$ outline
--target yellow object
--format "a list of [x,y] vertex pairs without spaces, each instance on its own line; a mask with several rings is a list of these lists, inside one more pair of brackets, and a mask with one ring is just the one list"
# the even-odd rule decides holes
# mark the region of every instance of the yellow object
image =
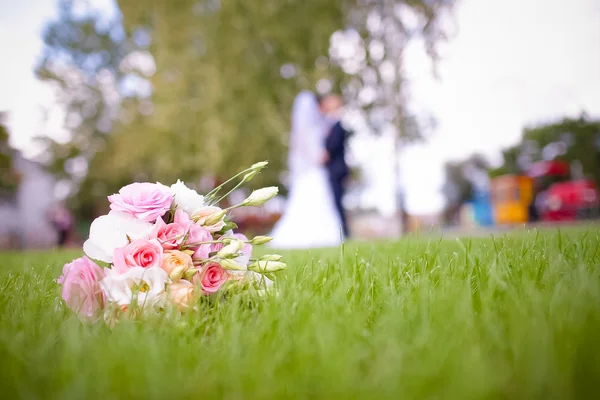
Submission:
[[529,216],[528,208],[532,200],[533,192],[533,180],[526,176],[506,175],[493,179],[491,183],[491,198],[494,215],[494,220],[496,224],[515,224],[528,222]]

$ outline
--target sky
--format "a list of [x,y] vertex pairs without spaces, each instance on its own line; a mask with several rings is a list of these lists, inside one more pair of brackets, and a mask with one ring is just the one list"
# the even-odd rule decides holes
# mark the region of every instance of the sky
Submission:
[[56,16],[56,4],[52,1],[28,0],[14,2],[0,2],[0,52],[3,56],[3,61],[0,65],[0,111],[8,111],[10,120],[11,142],[19,148],[26,148],[30,142],[30,138],[41,129],[42,115],[40,106],[47,103],[52,97],[52,91],[43,84],[37,81],[34,76],[33,69],[43,46],[41,35],[44,23],[48,19]]
[[[418,42],[407,49],[406,68],[411,84],[412,108],[433,115],[437,120],[437,128],[427,142],[405,149],[401,155],[401,172],[409,212],[419,214],[435,213],[444,206],[440,189],[444,179],[443,166],[445,161],[463,158],[475,152],[483,153],[494,162],[499,162],[500,150],[517,142],[524,126],[550,121],[566,116],[578,116],[582,110],[594,117],[600,116],[600,0],[460,0],[448,22],[451,33],[449,41],[440,47],[442,59],[439,63],[439,80],[432,77],[430,63]],[[0,51],[5,60],[0,66],[0,111],[10,111],[11,141],[16,147],[27,150],[30,146],[32,136],[43,132],[60,136],[59,122],[43,125],[41,106],[51,104],[53,97],[51,89],[34,79],[33,68],[42,48],[41,33],[45,22],[56,15],[55,1],[49,0],[22,0],[18,2],[1,2],[0,7]],[[367,166],[365,173],[371,184],[365,200],[378,206],[383,213],[392,212],[394,201],[392,197],[390,139],[385,137],[377,141],[354,144],[354,152]]]
[[[476,152],[484,154],[495,164],[501,161],[500,150],[518,142],[525,126],[554,121],[564,116],[579,116],[583,110],[591,117],[600,117],[600,1],[593,0],[461,0],[453,13],[449,41],[440,47],[442,59],[439,64],[440,79],[432,78],[430,63],[418,42],[407,50],[406,67],[411,88],[412,105],[416,110],[434,115],[439,126],[426,143],[406,149],[401,155],[401,173],[406,192],[407,210],[417,214],[436,213],[445,203],[440,191],[444,181],[443,164],[448,160],[458,160]],[[390,140],[385,138],[378,143],[357,143],[364,158],[372,160],[369,177],[373,182],[374,190],[366,196],[381,204],[388,213],[392,207],[389,184],[391,171],[389,154]],[[384,193],[387,189],[388,196],[380,197],[374,193]]]

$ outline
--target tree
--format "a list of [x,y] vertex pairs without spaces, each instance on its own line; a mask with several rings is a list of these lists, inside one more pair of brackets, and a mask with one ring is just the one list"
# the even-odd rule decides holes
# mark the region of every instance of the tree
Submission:
[[456,221],[461,206],[474,198],[474,191],[478,188],[484,188],[487,184],[487,172],[490,168],[490,164],[482,155],[474,154],[465,160],[457,162],[449,162],[445,164],[445,171],[446,179],[442,191],[446,199],[446,204],[444,212],[446,222],[451,222]]
[[[164,157],[176,160],[181,167],[179,173],[201,173],[225,177],[260,159],[269,159],[271,165],[262,178],[270,181],[257,183],[278,183],[280,171],[285,167],[285,141],[289,123],[289,112],[293,98],[299,89],[312,87],[326,72],[315,67],[315,59],[327,56],[330,34],[343,23],[339,10],[325,1],[266,1],[257,6],[241,0],[223,2],[207,1],[182,1],[174,5],[169,0],[157,1],[142,7],[136,1],[120,0],[119,5],[123,13],[126,30],[132,35],[141,32],[150,32],[151,42],[149,49],[155,60],[158,72],[152,77],[154,113],[145,121],[152,129],[164,132],[152,145],[165,149],[165,143],[177,137],[177,146],[168,146],[175,153]],[[281,72],[287,67],[293,70],[294,79],[284,79]],[[186,149],[191,149],[189,157],[185,157]]]
[[404,70],[404,51],[411,40],[422,40],[431,59],[434,73],[438,57],[437,44],[446,38],[441,21],[453,4],[453,0],[409,0],[405,1],[387,0],[366,0],[353,7],[349,2],[345,5],[348,12],[348,29],[345,33],[346,41],[354,42],[356,50],[353,55],[346,56],[346,52],[332,52],[332,59],[340,65],[346,73],[344,88],[348,99],[352,99],[351,104],[362,120],[362,125],[374,134],[387,133],[394,136],[394,185],[396,189],[396,206],[398,215],[402,214],[402,203],[400,183],[400,151],[409,142],[422,139],[435,125],[433,118],[411,114],[408,104],[409,95]]
[[[126,56],[135,49],[134,43],[126,38],[118,18],[109,18],[92,8],[86,1],[68,0],[58,0],[58,19],[47,24],[43,34],[44,46],[43,53],[36,68],[36,76],[56,88],[57,99],[65,114],[64,126],[71,138],[66,142],[59,142],[46,136],[37,138],[45,144],[52,157],[48,161],[48,169],[65,182],[69,183],[73,189],[71,194],[75,194],[79,184],[87,175],[89,163],[99,151],[104,149],[110,132],[114,130],[122,101],[121,88],[136,72],[123,70],[122,64]],[[82,193],[84,202],[88,193]]]
[[522,169],[519,163],[519,156],[521,152],[520,146],[516,145],[503,150],[502,151],[503,163],[500,167],[493,169],[489,170],[489,176],[492,178],[504,175],[513,175],[521,173]]
[[18,173],[13,167],[13,157],[14,151],[9,143],[9,133],[5,123],[6,114],[0,111],[0,197],[4,197],[13,195],[17,188],[20,180],[20,177]]
[[[410,40],[422,38],[432,59],[437,59],[436,43],[444,37],[439,21],[453,1],[363,1],[358,4],[354,1],[266,1],[257,6],[242,0],[197,2],[193,1],[178,2],[176,7],[166,0],[153,2],[151,6],[141,6],[133,0],[119,0],[128,32],[134,35],[136,31],[152,32],[153,41],[150,47],[160,73],[153,77],[155,114],[152,123],[158,125],[167,120],[171,127],[186,136],[192,136],[213,149],[236,148],[239,143],[245,143],[245,151],[221,151],[222,155],[210,163],[217,172],[226,175],[259,158],[269,158],[272,162],[271,171],[278,172],[284,168],[285,141],[291,101],[299,89],[312,89],[319,82],[342,90],[365,124],[373,132],[392,131],[397,138],[397,150],[408,140],[419,138],[422,132],[420,121],[408,112],[403,74],[403,50]],[[173,121],[185,123],[195,118],[199,123],[173,128]],[[352,52],[343,50],[343,41],[352,45]],[[407,13],[414,19],[412,24],[405,23]],[[368,92],[373,94],[369,99],[361,95]],[[269,177],[275,182],[278,178],[277,173]],[[194,82],[193,88],[185,82]]]
[[557,122],[530,127],[524,129],[521,142],[515,146],[503,151],[504,164],[497,170],[491,172],[493,177],[503,173],[517,174],[526,172],[531,164],[539,161],[562,160],[574,165],[580,165],[583,173],[600,185],[600,121],[590,119],[583,113],[579,118],[564,118]]
[[[180,178],[194,185],[203,176],[227,176],[258,160],[269,159],[272,165],[254,184],[278,184],[280,172],[285,168],[286,143],[291,103],[298,90],[330,86],[342,90],[351,100],[364,90],[375,92],[372,102],[351,102],[374,132],[393,129],[398,137],[413,138],[420,135],[416,121],[407,110],[405,86],[402,75],[402,52],[409,39],[422,37],[434,59],[436,42],[442,38],[439,19],[452,2],[440,0],[400,1],[383,0],[343,1],[265,0],[258,5],[242,0],[193,0],[140,2],[132,0],[117,0],[121,15],[105,21],[95,12],[76,14],[73,7],[82,1],[62,0],[59,19],[50,24],[45,37],[47,48],[38,75],[57,83],[67,112],[67,126],[72,134],[72,143],[66,145],[50,142],[55,170],[73,170],[77,160],[89,162],[85,179],[70,175],[81,189],[77,198],[86,203],[134,179],[159,180],[168,183]],[[347,35],[358,37],[351,57],[340,51],[335,39]],[[414,26],[406,26],[403,15],[409,12],[416,19]],[[68,78],[73,75],[81,77],[76,83]],[[110,81],[110,90],[101,84]]]

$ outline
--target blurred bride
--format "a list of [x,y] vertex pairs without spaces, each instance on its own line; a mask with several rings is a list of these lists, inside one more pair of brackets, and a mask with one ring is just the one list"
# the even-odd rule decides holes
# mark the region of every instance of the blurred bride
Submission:
[[284,249],[330,247],[339,245],[342,241],[341,223],[335,205],[328,179],[328,174],[324,164],[327,154],[324,146],[325,138],[329,131],[331,125],[321,113],[316,96],[312,92],[304,91],[297,95],[293,106],[291,124],[291,134],[288,158],[289,178],[289,195],[282,218],[278,221],[270,235],[273,239],[270,246]]

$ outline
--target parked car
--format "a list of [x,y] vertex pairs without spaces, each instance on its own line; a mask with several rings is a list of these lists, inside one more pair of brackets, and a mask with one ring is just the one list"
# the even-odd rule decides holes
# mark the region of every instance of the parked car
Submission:
[[543,221],[568,221],[594,218],[598,217],[598,213],[600,204],[600,198],[597,186],[592,180],[578,180],[576,181],[571,181],[556,183],[549,187],[546,193],[545,206],[540,214]]

